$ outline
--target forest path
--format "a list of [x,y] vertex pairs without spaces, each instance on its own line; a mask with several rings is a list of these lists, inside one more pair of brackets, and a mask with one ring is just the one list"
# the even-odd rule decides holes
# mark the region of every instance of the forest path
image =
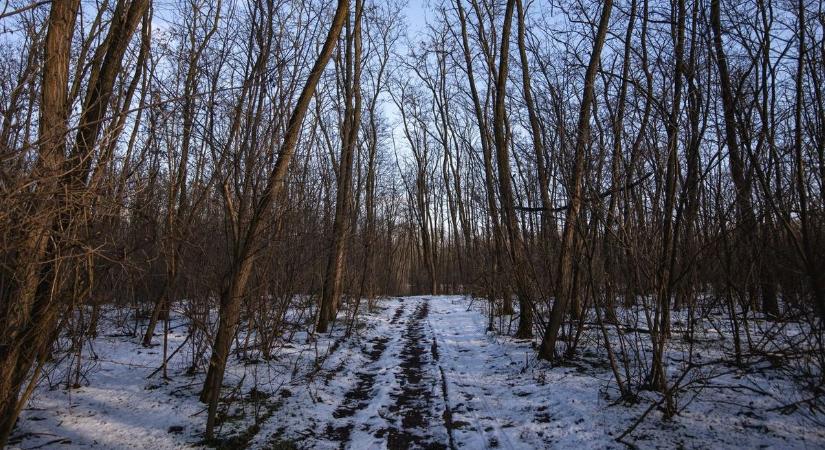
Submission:
[[[444,297],[440,302],[434,302],[428,325],[431,329],[443,384],[444,396],[450,406],[452,438],[457,434],[461,445],[470,448],[500,448],[511,449],[516,447],[507,432],[509,423],[501,420],[500,414],[510,405],[504,403],[513,393],[496,389],[498,383],[488,383],[492,380],[501,381],[496,365],[506,360],[508,366],[518,365],[511,358],[506,348],[498,345],[485,331],[486,327],[482,316],[464,307],[464,302]],[[503,373],[511,373],[509,366]]]
[[442,449],[449,448],[449,435],[445,421],[445,404],[440,382],[441,375],[433,354],[434,338],[427,321],[429,310],[429,298],[411,298],[394,301],[392,318],[383,326],[376,327],[361,348],[361,365],[347,376],[354,377],[355,382],[344,394],[332,413],[332,417],[324,427],[321,439],[342,448],[421,448]]
[[342,448],[383,448],[396,449],[419,448],[437,449],[458,448],[516,448],[506,429],[513,424],[499,417],[513,393],[497,389],[497,385],[511,386],[500,375],[513,373],[513,365],[518,364],[507,355],[509,347],[501,346],[486,335],[482,317],[476,311],[468,312],[464,300],[448,297],[416,297],[393,300],[390,305],[397,305],[387,326],[377,326],[360,351],[365,363],[350,375],[356,381],[339,402],[325,428],[323,439]]

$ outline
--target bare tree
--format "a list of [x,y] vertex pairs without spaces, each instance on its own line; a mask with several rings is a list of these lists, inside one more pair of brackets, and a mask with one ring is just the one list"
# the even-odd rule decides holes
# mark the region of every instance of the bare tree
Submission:
[[351,223],[353,160],[360,128],[362,101],[361,87],[362,57],[362,32],[363,0],[356,0],[352,27],[347,21],[346,32],[345,71],[344,80],[345,102],[344,121],[341,132],[342,140],[335,213],[332,241],[322,295],[317,328],[317,332],[326,332],[329,323],[335,319],[341,294],[342,286],[343,266]]
[[584,153],[590,139],[590,117],[595,90],[594,85],[601,54],[607,32],[613,1],[607,0],[602,6],[596,37],[584,80],[584,87],[578,121],[572,179],[568,189],[569,204],[567,208],[558,270],[559,287],[549,320],[542,341],[539,353],[540,357],[550,360],[555,358],[555,347],[562,321],[571,298],[575,295],[572,281],[574,257],[573,253],[576,245],[576,224],[582,204],[582,187],[584,175]]

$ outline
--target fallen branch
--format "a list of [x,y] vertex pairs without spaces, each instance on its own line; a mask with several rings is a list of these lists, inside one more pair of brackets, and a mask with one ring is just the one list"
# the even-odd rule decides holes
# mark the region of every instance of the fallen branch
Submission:
[[164,366],[169,363],[169,362],[182,347],[186,344],[192,334],[190,333],[182,343],[169,355],[163,364],[146,377],[148,379],[152,378],[155,375],[160,371],[161,371]]
[[[624,441],[624,438],[633,432],[644,420],[653,409],[661,405],[667,396],[662,395],[660,399],[649,406],[643,414],[636,419],[632,425],[623,432],[620,436],[615,439],[618,442],[626,445],[635,448],[634,444]],[[671,388],[671,391],[675,391],[679,389],[681,383],[689,372],[697,365],[689,364]]]
[[[650,177],[654,172],[649,172],[635,181],[624,186],[602,192],[602,193],[595,197],[585,199],[583,203],[588,203],[593,201],[602,199],[609,196],[632,188],[640,184]],[[526,212],[561,212],[569,209],[570,205],[569,204],[564,206],[555,208],[533,207],[519,206],[521,205],[515,206],[515,210]]]
[[822,396],[820,395],[815,395],[815,396],[797,401],[768,409],[765,411],[771,412],[778,411],[783,413],[788,410],[793,408],[794,409],[803,404],[807,404],[813,408],[815,402]]

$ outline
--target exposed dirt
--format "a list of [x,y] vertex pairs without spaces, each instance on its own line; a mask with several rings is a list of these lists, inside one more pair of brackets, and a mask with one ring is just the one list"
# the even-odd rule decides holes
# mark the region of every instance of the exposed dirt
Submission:
[[[371,431],[373,437],[384,442],[389,449],[407,449],[411,448],[440,449],[454,448],[451,436],[452,420],[449,408],[444,400],[447,394],[445,377],[437,362],[439,357],[437,343],[427,327],[429,304],[426,299],[418,303],[412,313],[405,315],[404,304],[400,305],[389,322],[398,326],[399,336],[378,336],[371,339],[363,352],[369,363],[354,375],[357,380],[355,386],[344,395],[344,401],[332,412],[335,419],[351,419],[326,425],[325,437],[345,448],[351,444],[350,440],[357,421],[355,416],[376,401],[376,379],[382,368],[375,365],[389,345],[399,351],[400,364],[389,381],[385,377],[383,383],[391,382],[392,390],[389,395],[390,404],[380,408],[379,416],[368,417],[370,422],[377,422],[385,424]],[[362,424],[361,429],[368,432],[368,427]]]
[[[368,406],[369,402],[373,395],[372,390],[377,373],[373,370],[371,371],[361,371],[356,374],[358,381],[353,389],[349,391],[345,394],[343,403],[333,412],[333,417],[338,418],[352,417],[356,412],[361,410]],[[342,444],[346,443],[349,439],[351,432],[354,427],[353,423],[349,422],[345,425],[336,427],[329,423],[325,432],[328,438]],[[374,363],[380,358],[386,348],[389,337],[385,336],[381,336],[372,339],[370,342],[371,346],[369,351],[364,351],[370,362]]]
[[390,324],[397,324],[403,315],[404,311],[404,306],[403,304],[397,308],[392,318],[391,319]]

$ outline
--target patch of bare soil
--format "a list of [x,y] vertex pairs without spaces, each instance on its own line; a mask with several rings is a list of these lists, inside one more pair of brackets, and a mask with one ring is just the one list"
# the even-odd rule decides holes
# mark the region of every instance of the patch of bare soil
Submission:
[[[379,368],[373,367],[356,373],[357,383],[352,389],[345,394],[344,400],[332,414],[336,419],[351,417],[368,406],[373,396],[373,387]],[[355,423],[349,422],[344,425],[335,427],[331,423],[326,426],[325,435],[332,440],[340,443],[342,447],[349,441],[351,433]],[[369,341],[369,350],[363,349],[369,363],[373,363],[379,360],[386,348],[389,340],[389,336],[377,336]],[[396,310],[392,320],[396,320],[403,314],[403,305]]]
[[400,415],[400,423],[386,430],[387,446],[391,449],[424,448],[429,449],[447,449],[447,445],[432,436],[431,429],[439,424],[441,418],[433,417],[433,402],[439,382],[433,377],[432,362],[427,356],[431,350],[425,330],[425,323],[429,310],[429,303],[425,301],[419,304],[409,320],[403,337],[404,347],[401,353],[402,362],[399,377],[400,391],[391,395],[396,403],[388,408],[392,413]]

